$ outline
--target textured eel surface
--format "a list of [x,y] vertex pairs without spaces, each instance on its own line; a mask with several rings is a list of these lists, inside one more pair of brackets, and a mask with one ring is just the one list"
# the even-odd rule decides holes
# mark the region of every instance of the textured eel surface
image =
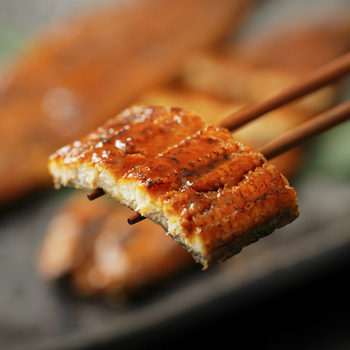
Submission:
[[73,185],[77,187],[90,188],[102,187],[105,192],[118,201],[161,225],[171,237],[190,252],[195,260],[207,268],[225,260],[236,254],[245,246],[271,233],[275,230],[293,221],[299,214],[295,190],[289,186],[288,180],[273,166],[268,164],[264,156],[236,141],[227,130],[213,125],[208,126],[192,113],[173,108],[134,106],[124,112],[90,135],[60,150],[50,158],[49,167],[57,185]]

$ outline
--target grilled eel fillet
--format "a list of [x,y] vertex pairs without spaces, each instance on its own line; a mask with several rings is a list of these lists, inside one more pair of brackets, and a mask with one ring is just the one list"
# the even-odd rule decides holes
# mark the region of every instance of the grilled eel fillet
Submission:
[[275,230],[293,221],[299,214],[295,190],[289,184],[286,178],[278,172],[274,166],[268,164],[263,156],[233,139],[228,130],[213,125],[208,126],[195,114],[176,108],[148,107],[136,105],[126,110],[93,133],[57,151],[49,160],[49,168],[57,187],[69,185],[89,189],[100,187],[113,198],[162,226],[171,237],[190,252],[195,260],[207,268],[227,259],[237,253],[245,246],[271,233]]
[[144,221],[137,225],[130,226],[125,219],[132,212],[109,198],[105,198],[92,203],[86,200],[85,194],[79,192],[74,194],[52,219],[38,256],[37,267],[41,276],[48,280],[55,280],[63,276],[68,275],[76,293],[82,296],[90,296],[102,293],[107,297],[127,297],[144,292],[157,284],[195,267],[195,263],[190,254],[183,249],[170,238],[163,234],[162,228],[149,220]]

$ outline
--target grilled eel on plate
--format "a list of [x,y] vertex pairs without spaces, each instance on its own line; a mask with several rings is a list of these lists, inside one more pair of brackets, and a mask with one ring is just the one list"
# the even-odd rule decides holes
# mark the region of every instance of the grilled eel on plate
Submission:
[[162,226],[171,237],[190,252],[195,260],[207,268],[227,259],[241,251],[243,247],[271,233],[275,230],[293,221],[299,214],[295,190],[289,184],[286,178],[273,166],[268,164],[262,154],[256,153],[233,138],[228,130],[212,125],[208,125],[192,112],[186,112],[178,108],[148,107],[141,105],[133,105],[90,134],[60,149],[49,158],[49,170],[57,187],[68,185],[88,189],[101,188],[111,197]]
[[109,302],[140,295],[157,286],[172,279],[177,275],[193,269],[196,265],[190,254],[165,235],[161,227],[148,220],[143,221],[137,225],[130,226],[125,219],[131,211],[109,198],[103,198],[95,202],[88,201],[85,194],[81,191],[76,191],[60,209],[51,221],[46,235],[38,255],[37,266],[38,271],[43,278],[50,281],[59,279],[64,276],[68,276],[74,291],[80,296],[91,296],[99,294],[103,294]]

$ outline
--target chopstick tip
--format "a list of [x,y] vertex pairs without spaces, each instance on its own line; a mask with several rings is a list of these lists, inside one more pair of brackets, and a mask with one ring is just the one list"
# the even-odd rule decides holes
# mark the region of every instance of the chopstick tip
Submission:
[[92,201],[104,195],[105,193],[103,189],[99,188],[96,189],[87,194],[87,198],[91,201]]
[[147,218],[143,216],[138,213],[133,214],[135,215],[130,216],[127,220],[129,225],[133,225],[139,222],[144,220],[145,219]]

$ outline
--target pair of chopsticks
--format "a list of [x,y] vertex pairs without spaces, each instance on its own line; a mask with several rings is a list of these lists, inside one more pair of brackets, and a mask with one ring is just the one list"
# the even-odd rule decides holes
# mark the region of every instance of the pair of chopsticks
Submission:
[[[313,71],[283,90],[271,97],[257,103],[252,104],[241,109],[223,119],[218,125],[232,131],[261,116],[273,110],[297,99],[321,88],[331,83],[350,72],[350,51],[328,63]],[[350,100],[347,101],[324,112],[294,128],[290,131],[273,140],[256,151],[264,155],[266,159],[271,159],[313,138],[339,124],[343,123],[350,118]],[[88,200],[93,200],[105,194],[102,189],[97,189],[87,194]],[[132,225],[146,218],[136,212],[134,215],[128,218],[128,223]]]
[[[244,107],[238,111],[228,116],[218,124],[232,131],[264,114],[284,105],[323,87],[350,72],[350,52],[341,56],[313,71],[290,86],[271,97],[260,102]],[[268,159],[273,158],[303,143],[345,121],[350,119],[350,100],[349,100],[318,115],[296,127],[257,150],[261,153]]]

